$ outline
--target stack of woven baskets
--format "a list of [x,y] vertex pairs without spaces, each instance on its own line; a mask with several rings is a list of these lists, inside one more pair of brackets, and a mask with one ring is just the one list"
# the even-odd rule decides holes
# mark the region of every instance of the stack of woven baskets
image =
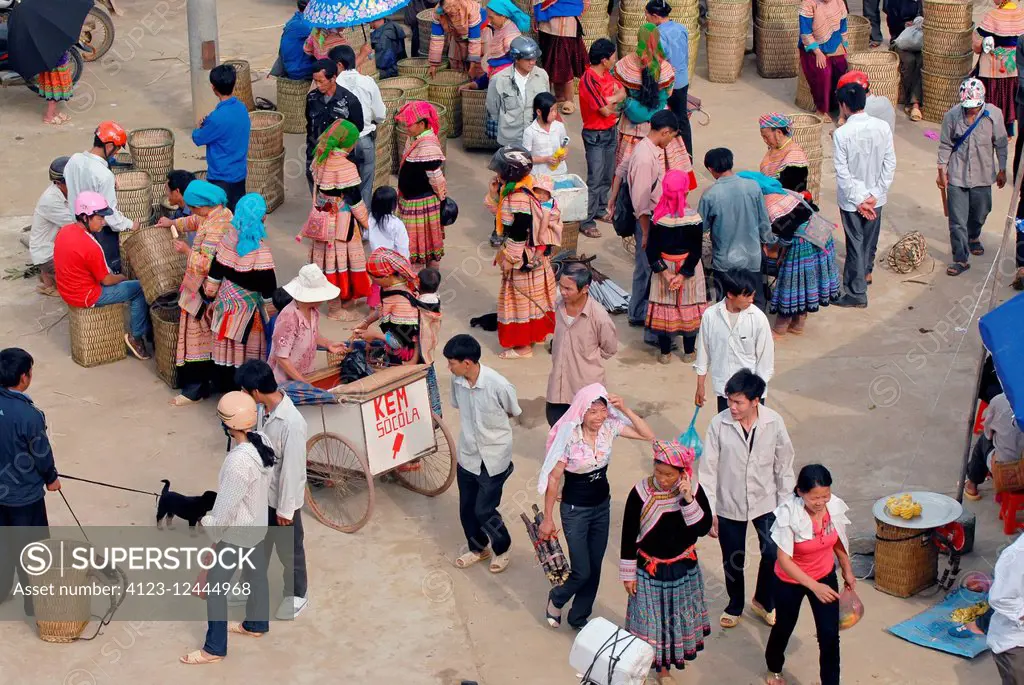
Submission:
[[669,3],[672,7],[670,14],[670,19],[687,28],[689,40],[688,70],[690,80],[694,76],[700,44],[700,11],[699,0],[674,0]]
[[311,84],[311,80],[294,80],[278,77],[276,81],[277,105],[278,110],[284,115],[283,132],[293,134],[306,134],[306,121],[305,110],[307,98]]
[[[405,102],[428,99],[428,87],[426,81],[422,78],[414,76],[399,76],[392,78],[384,79],[379,82],[381,89],[395,89],[401,91],[402,95],[394,104],[394,112],[398,111]],[[390,174],[398,174],[398,164],[402,151],[402,147],[398,145],[398,141],[394,140],[391,148],[392,152]],[[392,105],[386,102],[390,120],[394,125],[394,119],[392,111]],[[378,134],[377,149],[381,150],[382,142],[380,138],[382,134]],[[377,159],[378,168],[383,158],[378,152]]]
[[796,76],[799,70],[799,3],[792,0],[759,0],[754,21],[754,45],[758,75],[764,78],[790,78]]
[[950,0],[924,0],[923,6],[924,22],[924,41],[922,79],[923,93],[923,119],[934,122],[941,122],[945,112],[957,102],[959,85],[972,69],[973,3]]
[[[118,209],[124,216],[139,223],[140,227],[151,226],[155,221],[158,206],[152,192],[152,183],[149,173],[136,170],[128,170],[115,174],[115,189]],[[133,231],[123,231],[118,234],[121,257],[121,273],[128,278],[133,278],[134,274],[130,260],[124,248],[125,241],[132,236]]]
[[236,81],[233,95],[243,103],[250,112],[256,109],[252,86],[251,71],[249,62],[244,60],[229,60],[222,63],[235,69],[236,75]]
[[440,104],[446,109],[445,117],[442,121],[442,129],[447,130],[450,137],[456,138],[462,135],[463,119],[461,93],[458,88],[470,80],[467,73],[453,70],[438,70],[433,78],[428,79],[428,101]]
[[808,190],[815,201],[819,197],[823,156],[822,137],[823,120],[816,114],[798,113],[789,115],[792,121],[791,130],[794,143],[798,145],[805,153],[808,159]]
[[709,81],[720,83],[733,83],[739,76],[742,69],[746,40],[750,24],[751,0],[708,0],[706,32],[706,44],[708,64]]
[[381,186],[390,184],[394,154],[394,123],[395,115],[403,102],[403,91],[398,88],[385,87],[380,90],[387,112],[385,120],[377,125],[375,146],[376,154],[374,181],[373,186],[374,190]]
[[634,53],[638,43],[638,32],[645,22],[645,0],[621,0],[619,11],[618,31],[617,36],[619,57]]
[[899,68],[900,64],[898,55],[894,52],[886,51],[866,51],[847,55],[847,63],[850,70],[858,70],[867,74],[871,93],[875,95],[888,97],[895,109],[899,98],[900,74]]
[[583,37],[585,46],[588,51],[591,45],[599,38],[604,37],[608,37],[610,17],[607,12],[607,5],[595,0],[589,4],[581,15],[580,20],[583,31]]
[[250,112],[251,125],[248,154],[246,186],[246,191],[260,193],[266,202],[268,213],[273,211],[284,202],[284,163],[285,155],[283,135],[285,117],[281,112],[259,110]]
[[867,51],[870,47],[870,21],[865,17],[852,14],[847,15],[847,25],[848,29],[847,34],[847,54]]
[[162,128],[143,128],[130,131],[128,135],[128,145],[134,170],[147,172],[150,176],[151,186],[151,200],[163,197],[168,174],[174,167],[174,134],[170,129]]

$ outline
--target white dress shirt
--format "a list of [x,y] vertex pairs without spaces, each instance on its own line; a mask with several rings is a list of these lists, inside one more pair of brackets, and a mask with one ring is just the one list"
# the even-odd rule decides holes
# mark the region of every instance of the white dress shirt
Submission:
[[277,515],[290,520],[294,518],[294,513],[302,508],[304,502],[306,483],[306,447],[308,427],[306,421],[296,408],[289,396],[285,396],[273,411],[267,414],[262,424],[262,430],[270,440],[277,457],[269,484],[268,497],[269,506],[277,511]]
[[992,616],[986,640],[987,644],[994,654],[1000,654],[1015,648],[1024,647],[1024,567],[1024,535],[1020,535],[1017,540],[1000,554],[995,565],[993,582],[989,592],[988,601],[994,612]]
[[65,168],[64,176],[68,191],[68,202],[73,211],[75,200],[81,191],[91,191],[101,193],[114,213],[106,218],[106,223],[115,233],[132,229],[133,221],[119,212],[117,201],[114,174],[110,171],[107,161],[89,151],[72,154]]
[[870,116],[877,118],[885,122],[889,127],[891,132],[895,133],[895,108],[889,99],[884,96],[869,94],[867,97],[864,112]]
[[53,247],[55,238],[61,227],[74,222],[67,199],[55,184],[51,183],[40,196],[34,209],[29,240],[29,248],[30,256],[34,265],[45,264],[53,259]]
[[835,130],[833,137],[833,154],[837,185],[838,204],[841,210],[852,212],[871,195],[877,200],[875,207],[882,207],[886,203],[888,191],[894,179],[896,163],[892,132],[886,122],[862,112],[850,115],[844,125]]
[[724,300],[707,309],[702,316],[696,344],[697,357],[693,367],[697,375],[704,376],[710,372],[712,389],[716,396],[725,397],[725,384],[738,371],[745,368],[751,370],[768,383],[774,373],[774,344],[768,319],[762,311],[753,305],[738,313],[735,324],[731,325]]
[[354,69],[339,73],[336,83],[352,92],[358,99],[362,107],[364,126],[360,134],[361,138],[376,130],[375,122],[382,122],[386,119],[387,111],[377,84],[372,78]]
[[490,476],[496,476],[507,471],[511,462],[513,447],[513,434],[509,417],[521,415],[515,387],[498,372],[481,364],[480,371],[475,384],[471,386],[466,378],[452,375],[451,380],[452,405],[460,411],[460,430],[457,449],[457,461],[459,466],[473,474],[480,475],[482,462]]

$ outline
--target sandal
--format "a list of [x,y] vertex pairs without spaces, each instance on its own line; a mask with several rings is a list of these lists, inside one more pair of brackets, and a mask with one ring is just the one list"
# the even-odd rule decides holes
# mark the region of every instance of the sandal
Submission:
[[674,678],[670,673],[657,673],[656,678],[658,685],[677,685],[677,682]]
[[600,230],[595,226],[588,227],[579,229],[579,233],[587,237],[596,239],[602,237]]
[[169,403],[171,406],[180,407],[187,406],[199,402],[199,400],[194,400],[190,398],[183,394],[179,394],[170,400]]
[[881,42],[879,41],[870,41],[869,43],[869,47],[873,49],[881,46]]
[[70,117],[65,113],[61,112],[56,115],[50,120],[44,120],[44,123],[55,126],[60,126],[70,121]]
[[456,559],[453,563],[454,566],[460,569],[465,569],[479,562],[490,558],[491,554],[490,550],[485,550],[479,553],[468,551]]
[[724,611],[720,618],[720,624],[722,628],[729,629],[734,628],[739,624],[740,617],[732,615]]
[[504,350],[498,355],[499,359],[505,360],[524,359],[532,358],[533,354],[532,350],[526,354],[518,353],[515,348],[509,348]]
[[983,499],[983,495],[977,490],[977,486],[975,486],[975,490],[973,493],[965,487],[964,492],[964,497],[971,501],[979,501]]
[[946,271],[947,275],[952,276],[958,276],[970,269],[970,265],[966,263],[953,263],[948,266]]
[[983,245],[979,239],[974,241],[969,241],[969,250],[972,255],[977,256],[981,256],[985,254],[985,250]]
[[494,574],[500,573],[506,570],[510,563],[510,554],[508,550],[505,553],[495,556],[489,565],[489,571]]
[[223,660],[223,657],[206,654],[203,650],[195,650],[181,657],[180,658],[180,662],[187,665],[204,665],[218,662]]
[[42,295],[50,297],[54,297],[59,296],[55,286],[40,285],[36,287],[36,292]]
[[560,110],[562,114],[569,115],[573,114],[576,110],[575,105],[572,101],[563,101],[560,106]]
[[557,629],[561,623],[561,610],[556,608],[560,613],[556,615],[550,612],[553,605],[550,599],[545,608],[545,617],[549,626],[552,628]]
[[918,122],[923,119],[923,115],[918,104],[913,104],[910,109],[909,117],[911,121]]
[[262,632],[252,632],[245,629],[241,622],[229,622],[227,628],[228,634],[236,634],[254,638],[261,638],[266,634]]
[[776,621],[776,614],[775,609],[769,612],[760,605],[754,602],[751,602],[751,611],[756,615],[763,620],[765,624],[771,627],[775,625]]
[[786,681],[783,674],[774,672],[768,672],[765,677],[764,681],[766,685],[786,685]]

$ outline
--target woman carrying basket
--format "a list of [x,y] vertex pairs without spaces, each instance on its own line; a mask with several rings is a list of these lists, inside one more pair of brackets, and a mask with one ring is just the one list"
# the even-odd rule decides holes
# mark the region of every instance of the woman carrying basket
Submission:
[[351,311],[356,300],[370,295],[371,285],[365,269],[366,257],[361,238],[362,230],[367,228],[369,215],[360,193],[360,179],[357,166],[347,158],[359,138],[359,130],[348,120],[338,120],[331,125],[318,140],[311,168],[314,180],[314,209],[326,223],[308,221],[300,235],[311,239],[309,262],[319,266],[330,282],[338,287],[340,294],[329,303],[327,316],[332,319],[350,321],[359,317]]
[[188,185],[183,195],[184,202],[192,212],[189,216],[173,220],[161,217],[156,226],[173,229],[180,233],[195,233],[191,247],[181,239],[174,242],[176,251],[187,255],[185,274],[179,292],[180,319],[176,355],[177,379],[182,391],[170,403],[175,406],[183,406],[207,398],[213,391],[230,387],[233,378],[219,376],[212,357],[213,339],[206,312],[209,302],[204,298],[202,289],[214,260],[216,252],[224,236],[231,228],[232,212],[226,208],[227,198],[224,190],[204,180],[193,180]]
[[577,391],[567,412],[548,432],[546,457],[538,479],[538,492],[544,495],[544,519],[539,529],[540,539],[548,539],[556,535],[553,512],[556,499],[561,495],[560,516],[570,557],[571,574],[567,582],[550,590],[545,613],[547,622],[553,628],[560,627],[563,607],[572,599],[573,604],[568,616],[569,625],[578,629],[585,625],[592,611],[599,584],[601,566],[608,542],[611,499],[607,471],[615,438],[621,436],[636,440],[652,441],[654,435],[648,424],[624,404],[621,398],[611,394],[601,384],[591,384]]
[[410,262],[436,268],[444,253],[444,228],[441,222],[441,204],[447,196],[447,186],[443,168],[445,157],[438,136],[440,125],[437,111],[429,102],[413,101],[403,105],[394,118],[406,127],[408,137],[401,157],[398,175],[399,217],[404,223],[409,234]]
[[800,65],[810,89],[818,115],[829,118],[831,110],[838,107],[835,95],[838,80],[847,70],[846,52],[847,12],[844,0],[803,0],[799,14],[799,20],[801,48],[799,52]]
[[659,685],[670,685],[676,682],[669,672],[672,667],[682,670],[686,662],[695,660],[711,630],[705,595],[704,582],[696,551],[697,540],[711,532],[713,517],[707,497],[693,478],[694,451],[674,441],[654,440],[654,463],[652,475],[638,482],[628,495],[623,516],[619,578],[624,584],[628,597],[624,628],[652,646],[655,652],[653,665]]

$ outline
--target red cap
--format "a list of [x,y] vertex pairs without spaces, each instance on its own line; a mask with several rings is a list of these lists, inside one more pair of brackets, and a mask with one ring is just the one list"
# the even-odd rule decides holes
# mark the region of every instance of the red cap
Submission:
[[101,142],[114,144],[120,147],[124,147],[127,143],[127,135],[124,129],[117,122],[107,120],[100,123],[95,132],[96,136]]
[[847,72],[838,80],[837,89],[849,84],[854,83],[858,84],[866,90],[869,88],[869,82],[868,75],[862,71],[852,70]]

